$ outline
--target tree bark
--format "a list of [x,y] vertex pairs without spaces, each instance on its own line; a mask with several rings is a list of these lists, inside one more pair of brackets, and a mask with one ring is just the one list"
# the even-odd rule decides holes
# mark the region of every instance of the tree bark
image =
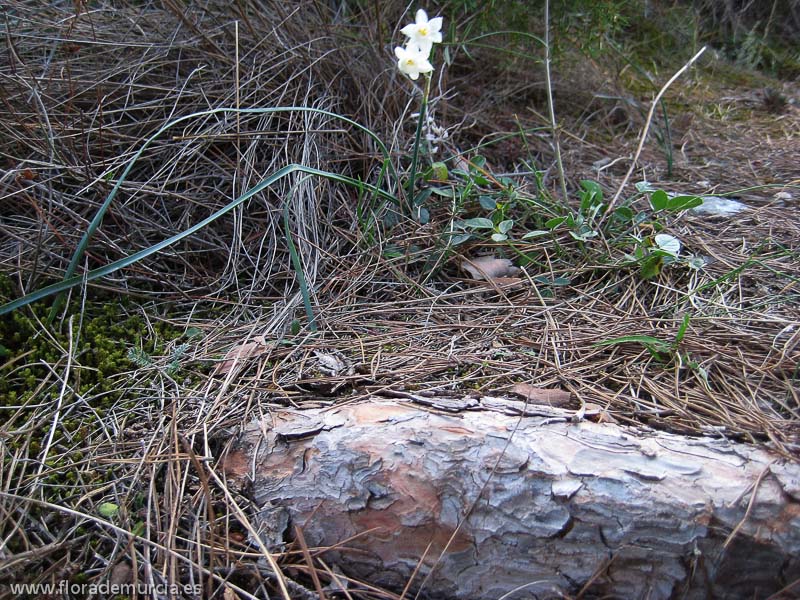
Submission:
[[[228,477],[248,485],[258,509],[256,520],[268,545],[277,551],[292,539],[292,528],[299,525],[310,548],[343,545],[322,555],[349,576],[399,592],[413,576],[410,597],[445,599],[552,598],[580,594],[618,598],[764,598],[784,590],[778,597],[798,597],[800,573],[800,466],[764,448],[711,438],[693,438],[606,423],[573,422],[571,411],[532,406],[499,398],[481,398],[440,405],[449,414],[398,401],[375,400],[322,410],[274,412],[270,420],[250,425],[224,460]],[[524,417],[507,414],[526,410]]]

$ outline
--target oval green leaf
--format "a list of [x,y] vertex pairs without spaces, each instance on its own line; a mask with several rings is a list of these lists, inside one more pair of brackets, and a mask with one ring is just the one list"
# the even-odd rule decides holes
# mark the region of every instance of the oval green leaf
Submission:
[[115,516],[119,511],[120,507],[116,504],[111,502],[106,502],[99,505],[97,509],[98,514],[105,518],[111,518]]
[[463,220],[463,226],[475,229],[494,229],[494,223],[490,219],[481,217],[474,218]]

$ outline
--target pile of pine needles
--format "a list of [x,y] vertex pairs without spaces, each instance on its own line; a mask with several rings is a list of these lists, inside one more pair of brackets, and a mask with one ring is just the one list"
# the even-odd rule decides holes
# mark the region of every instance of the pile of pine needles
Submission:
[[[587,244],[560,230],[510,247],[484,240],[450,247],[440,233],[452,216],[450,204],[433,208],[425,225],[381,206],[365,191],[299,173],[288,176],[178,244],[79,289],[55,324],[39,326],[67,331],[70,341],[47,367],[52,374],[22,405],[6,402],[0,433],[0,583],[102,583],[168,585],[189,597],[186,586],[203,584],[207,596],[270,598],[279,579],[254,541],[249,500],[227,487],[217,457],[243,425],[279,406],[315,407],[395,392],[499,394],[519,383],[571,391],[576,410],[591,402],[621,424],[770,445],[788,457],[800,454],[798,209],[771,190],[750,193],[750,208],[731,217],[684,213],[662,224],[705,264],[702,269],[666,268],[651,280],[597,240]],[[378,134],[401,169],[414,134],[415,88],[395,70],[391,51],[404,6],[378,2],[362,10],[347,3],[213,2],[142,1],[54,3],[8,0],[3,7],[6,59],[1,67],[0,265],[19,297],[62,277],[83,233],[143,142],[168,123],[187,117],[152,142],[128,173],[79,266],[85,272],[151,246],[201,220],[290,163],[400,188],[383,171],[383,154],[372,138],[340,117],[349,118]],[[437,82],[436,116],[452,129],[444,157],[471,159],[479,145],[492,171],[512,175],[519,196],[534,203],[558,199],[552,139],[536,95],[520,95],[521,86],[475,65],[492,51],[476,46],[470,54],[454,45],[451,65]],[[641,161],[651,180],[682,193],[796,181],[797,111],[791,114],[746,121],[749,132],[763,125],[761,164],[735,132],[723,139],[717,112],[697,112],[693,128],[675,134],[676,169],[666,182],[663,154],[648,145]],[[129,371],[108,375],[121,393],[113,406],[98,408],[101,397],[80,392],[79,307],[122,297],[127,310],[187,333],[146,357],[141,339],[116,340],[132,351]],[[612,193],[628,166],[641,116],[628,101],[622,125],[609,105],[591,97],[565,114],[561,139],[570,183],[589,172]],[[484,254],[531,257],[513,283],[475,281],[460,268],[463,259]],[[308,573],[311,554],[324,561],[324,549],[292,548],[275,557],[284,573]],[[335,376],[318,370],[319,356],[334,356],[348,367]],[[351,582],[351,597],[395,597]],[[300,273],[309,291],[315,328],[304,315]],[[240,112],[234,109],[308,107],[319,111]],[[740,166],[709,160],[724,155],[756,159]],[[15,378],[27,359],[15,357],[2,375]],[[476,90],[485,90],[495,102],[473,106]],[[623,159],[620,166],[587,166],[609,156]],[[754,107],[728,100],[726,116]],[[318,597],[289,582],[291,597]],[[555,84],[569,91],[568,73]],[[597,69],[591,76],[613,89]],[[696,82],[695,98],[709,91]],[[290,238],[300,261],[292,263]]]

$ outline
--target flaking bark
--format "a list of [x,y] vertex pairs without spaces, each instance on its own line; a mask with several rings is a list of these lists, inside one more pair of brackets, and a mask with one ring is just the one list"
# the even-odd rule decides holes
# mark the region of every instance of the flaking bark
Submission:
[[277,550],[291,539],[292,526],[299,524],[310,547],[334,546],[348,539],[345,547],[323,554],[349,576],[401,591],[421,560],[422,564],[411,588],[423,598],[450,599],[545,598],[573,595],[586,586],[590,595],[620,598],[765,598],[800,579],[800,467],[765,449],[712,438],[693,438],[589,422],[571,423],[568,411],[530,406],[522,419],[505,413],[521,404],[497,398],[467,399],[446,414],[399,402],[376,400],[324,410],[274,412],[270,421],[250,425],[224,462],[229,478],[248,484],[258,509],[256,520],[267,543]]

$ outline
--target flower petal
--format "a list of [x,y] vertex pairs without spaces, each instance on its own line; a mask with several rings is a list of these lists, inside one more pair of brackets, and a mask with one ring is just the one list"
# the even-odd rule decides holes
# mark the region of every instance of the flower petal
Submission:
[[410,43],[408,47],[404,48],[400,47],[395,47],[395,53],[398,59],[398,69],[403,73],[415,80],[418,78],[420,73],[432,72],[433,68],[428,59],[426,54],[420,51],[416,44]]
[[424,39],[419,40],[410,40],[407,46],[410,50],[415,51],[419,53],[426,58],[429,56],[433,46],[433,44],[430,40]]
[[410,38],[412,38],[417,30],[417,25],[413,24],[409,24],[409,25],[404,26],[400,31],[402,34]]
[[418,9],[415,16],[415,20],[418,25],[424,24],[428,23],[428,19],[427,14],[423,9]]

